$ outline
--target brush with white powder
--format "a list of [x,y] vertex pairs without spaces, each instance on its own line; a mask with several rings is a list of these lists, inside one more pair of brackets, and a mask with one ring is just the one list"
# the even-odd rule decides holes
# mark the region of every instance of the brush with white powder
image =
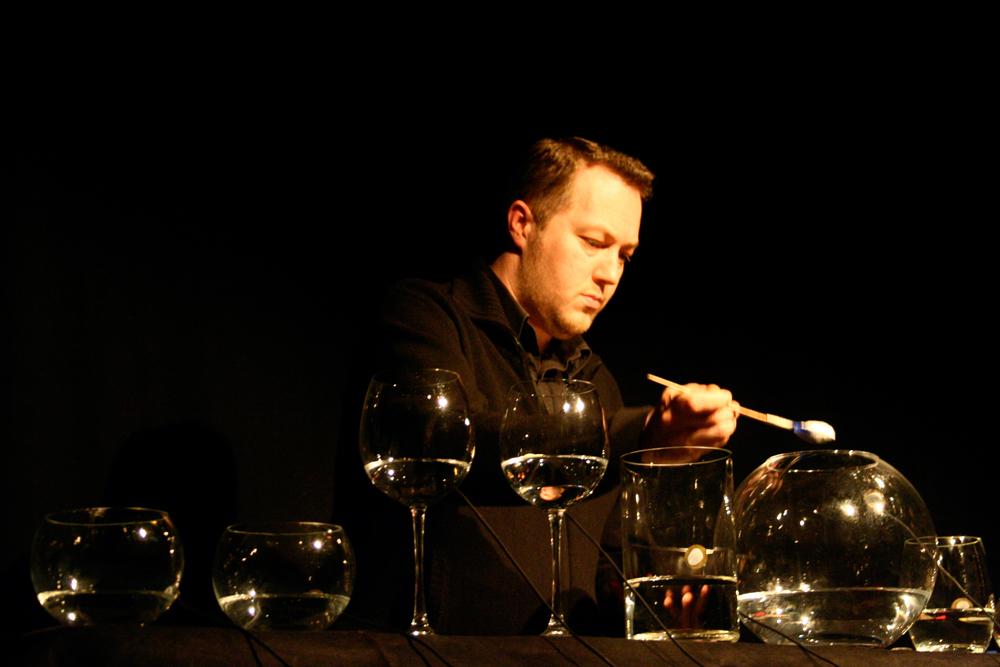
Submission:
[[[781,417],[756,411],[741,406],[738,410],[739,414],[780,428],[792,431],[804,441],[814,444],[824,444],[835,440],[835,431],[831,425],[825,422],[812,420],[806,421],[794,421]],[[648,373],[647,378],[652,381],[684,393],[689,393],[688,389],[684,386]]]

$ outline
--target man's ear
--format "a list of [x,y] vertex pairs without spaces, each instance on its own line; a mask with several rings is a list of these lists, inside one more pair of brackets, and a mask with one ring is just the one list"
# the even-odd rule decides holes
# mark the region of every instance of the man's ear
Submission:
[[522,253],[527,244],[527,240],[531,227],[536,224],[529,205],[522,200],[516,200],[510,206],[508,210],[508,232],[514,244]]

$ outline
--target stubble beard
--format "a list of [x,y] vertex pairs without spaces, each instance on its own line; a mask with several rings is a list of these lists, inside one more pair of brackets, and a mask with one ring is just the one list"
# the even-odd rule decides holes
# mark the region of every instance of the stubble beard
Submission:
[[557,336],[554,338],[567,339],[587,333],[593,322],[594,316],[589,316],[584,313],[578,312],[572,313],[572,318],[569,314],[562,312],[556,312],[557,324],[564,334]]
[[538,267],[531,262],[525,262],[522,266],[520,281],[521,286],[522,305],[529,313],[529,322],[542,329],[555,339],[565,340],[581,335],[589,330],[597,313],[590,314],[574,308],[572,303],[562,301],[560,295],[547,292],[540,287],[546,283]]

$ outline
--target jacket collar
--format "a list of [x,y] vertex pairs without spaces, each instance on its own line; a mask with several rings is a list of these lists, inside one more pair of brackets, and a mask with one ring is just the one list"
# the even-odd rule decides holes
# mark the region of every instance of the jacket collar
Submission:
[[[540,357],[534,332],[528,323],[528,315],[489,265],[480,257],[470,271],[453,282],[453,296],[473,319],[502,326],[520,341],[523,348],[536,358]],[[554,340],[546,357],[558,357],[571,366],[584,362],[593,353],[581,335],[568,340]]]
[[454,298],[474,320],[489,322],[506,327],[517,335],[526,324],[527,315],[516,301],[490,266],[481,259],[477,259],[471,270],[458,278],[453,283],[452,289]]

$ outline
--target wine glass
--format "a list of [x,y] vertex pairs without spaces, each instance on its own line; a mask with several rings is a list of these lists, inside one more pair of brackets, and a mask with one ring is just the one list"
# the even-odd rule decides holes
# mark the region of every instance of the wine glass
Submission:
[[179,594],[179,586],[184,563],[183,549],[176,530],[166,512],[142,508],[85,508],[49,514],[34,536],[31,553],[31,577],[40,605],[61,624],[80,625],[100,623],[143,624],[154,620],[170,607]]
[[213,586],[218,603],[232,621],[245,629],[322,630],[330,626],[347,606],[353,589],[355,566],[353,550],[341,526],[311,522],[276,522],[257,524],[240,524],[228,527],[218,543],[213,570]]
[[528,382],[515,385],[509,393],[500,433],[501,468],[512,487],[525,501],[548,512],[552,552],[552,615],[543,636],[562,636],[568,634],[563,618],[561,579],[561,541],[563,517],[567,508],[590,494],[601,480],[608,464],[608,446],[603,411],[594,385],[584,380],[544,379],[536,383]]
[[415,636],[433,634],[426,612],[423,583],[424,519],[427,508],[459,485],[468,473],[474,454],[470,415],[465,391],[458,373],[440,369],[422,369],[414,371],[393,371],[377,374],[370,382],[362,414],[360,433],[360,450],[365,472],[378,490],[410,508],[413,525],[415,567],[414,612],[408,633]]

